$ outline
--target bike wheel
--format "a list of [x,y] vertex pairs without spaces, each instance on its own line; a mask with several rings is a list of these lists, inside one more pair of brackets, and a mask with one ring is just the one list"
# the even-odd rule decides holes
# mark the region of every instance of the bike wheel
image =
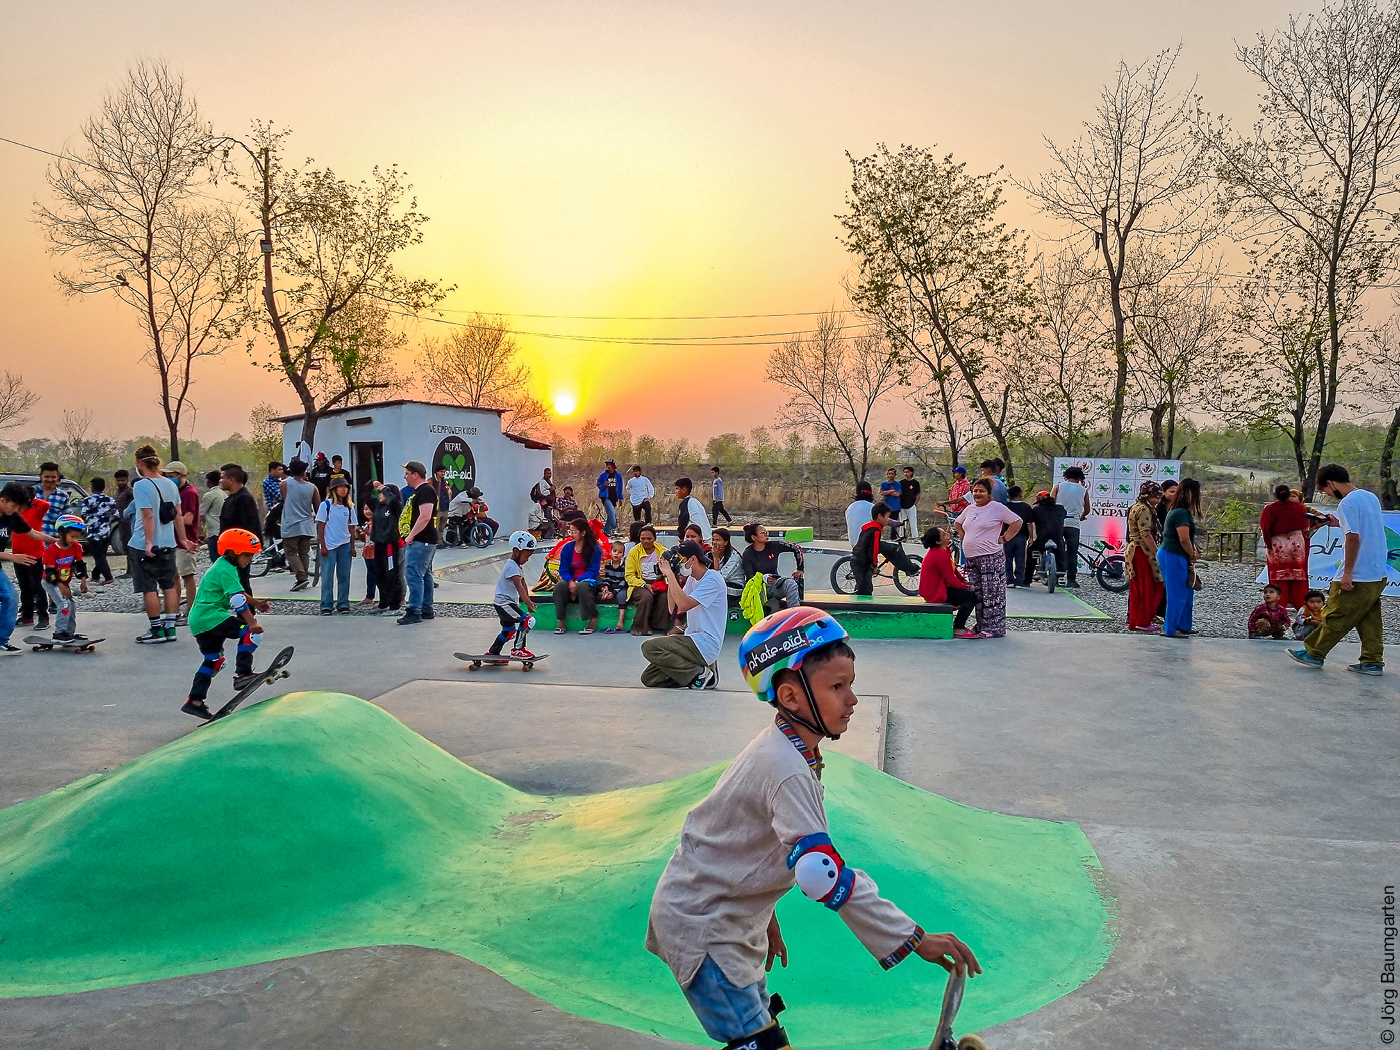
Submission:
[[321,559],[319,547],[317,543],[313,542],[311,546],[311,556],[310,577],[313,584],[318,584],[321,576]]
[[490,527],[482,521],[471,526],[469,537],[469,541],[472,546],[479,548],[489,547],[494,536]]
[[893,571],[893,578],[896,588],[906,596],[917,596],[919,592],[919,574],[907,574],[896,567]]
[[1130,588],[1130,583],[1125,574],[1125,562],[1123,557],[1119,555],[1113,555],[1106,558],[1099,563],[1096,572],[1096,577],[1101,587],[1108,591],[1115,593],[1122,593]]
[[1044,553],[1044,566],[1047,592],[1052,594],[1056,591],[1058,572],[1058,567],[1056,555],[1047,549]]
[[834,591],[839,594],[846,595],[854,594],[856,589],[856,578],[852,566],[852,560],[851,556],[840,557],[831,570],[831,584]]
[[262,550],[254,556],[249,565],[249,576],[255,578],[261,578],[270,571],[272,556],[269,551]]

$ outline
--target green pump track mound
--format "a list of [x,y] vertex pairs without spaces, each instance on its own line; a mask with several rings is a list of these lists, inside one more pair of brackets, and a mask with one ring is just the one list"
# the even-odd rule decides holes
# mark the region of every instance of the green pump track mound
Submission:
[[[47,995],[124,985],[357,946],[407,944],[443,950],[473,960],[559,1008],[590,1019],[692,1043],[708,1043],[664,965],[642,949],[649,901],[688,810],[708,793],[724,767],[720,764],[670,782],[588,796],[526,795],[465,765],[370,703],[342,694],[301,691],[261,703],[118,768],[0,811],[0,997]],[[929,930],[956,932],[974,948],[986,973],[970,983],[959,1026],[973,1030],[1030,1012],[1080,985],[1100,969],[1111,949],[1111,915],[1098,860],[1079,826],[993,814],[955,804],[832,752],[824,776],[833,837],[844,853]],[[778,906],[793,964],[769,979],[794,1007],[786,1017],[799,1046],[898,1048],[930,1039],[946,975],[915,957],[884,974],[836,916],[794,892]]]

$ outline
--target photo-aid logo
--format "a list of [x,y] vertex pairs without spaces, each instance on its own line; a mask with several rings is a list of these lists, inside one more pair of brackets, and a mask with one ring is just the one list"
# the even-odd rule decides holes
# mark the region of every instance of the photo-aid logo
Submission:
[[790,654],[804,650],[809,647],[809,640],[804,628],[798,627],[770,639],[761,646],[749,652],[746,657],[746,667],[748,674],[755,676]]

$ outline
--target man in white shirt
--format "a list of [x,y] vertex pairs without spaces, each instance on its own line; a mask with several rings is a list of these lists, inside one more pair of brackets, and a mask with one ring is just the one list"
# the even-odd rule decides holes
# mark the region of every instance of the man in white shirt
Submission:
[[632,510],[634,522],[644,520],[649,525],[652,521],[652,512],[651,501],[655,496],[655,491],[651,481],[643,475],[641,466],[635,464],[631,467],[630,476],[625,483],[625,488]]
[[863,481],[857,486],[855,500],[847,507],[845,515],[849,543],[853,549],[861,531],[872,519],[873,491],[869,482]]
[[659,567],[668,584],[667,601],[672,615],[686,614],[686,629],[683,635],[651,638],[642,643],[642,654],[649,662],[641,677],[642,685],[649,687],[688,687],[694,689],[716,689],[720,680],[716,664],[722,646],[727,620],[726,584],[720,573],[706,567],[703,547],[693,541],[685,541],[672,549],[682,560],[681,570],[688,577],[683,587],[668,557],[659,558]]
[[1383,673],[1383,628],[1381,598],[1389,580],[1388,551],[1380,503],[1374,494],[1352,484],[1346,467],[1330,463],[1318,469],[1317,489],[1340,501],[1335,514],[1328,516],[1328,524],[1344,530],[1343,561],[1338,567],[1323,613],[1321,626],[1307,636],[1302,649],[1288,650],[1288,655],[1300,664],[1321,669],[1328,652],[1354,628],[1362,640],[1360,662],[1347,667],[1357,673],[1378,676]]
[[675,491],[678,503],[678,519],[677,532],[678,538],[683,539],[688,525],[695,524],[700,530],[704,543],[709,543],[711,538],[711,526],[702,503],[692,495],[693,485],[690,478],[684,477],[675,481]]

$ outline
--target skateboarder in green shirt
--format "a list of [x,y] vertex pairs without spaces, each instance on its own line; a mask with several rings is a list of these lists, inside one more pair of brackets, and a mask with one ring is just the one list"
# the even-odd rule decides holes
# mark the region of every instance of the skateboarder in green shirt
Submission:
[[253,680],[253,657],[262,636],[262,629],[256,618],[255,611],[265,611],[269,603],[255,599],[245,591],[240,575],[260,549],[260,541],[250,531],[234,528],[220,533],[217,545],[219,557],[201,579],[188,616],[189,628],[202,654],[202,662],[195,674],[191,690],[181,709],[185,713],[208,720],[213,716],[205,701],[213,678],[224,665],[223,648],[226,640],[237,639],[234,686],[237,691]]

